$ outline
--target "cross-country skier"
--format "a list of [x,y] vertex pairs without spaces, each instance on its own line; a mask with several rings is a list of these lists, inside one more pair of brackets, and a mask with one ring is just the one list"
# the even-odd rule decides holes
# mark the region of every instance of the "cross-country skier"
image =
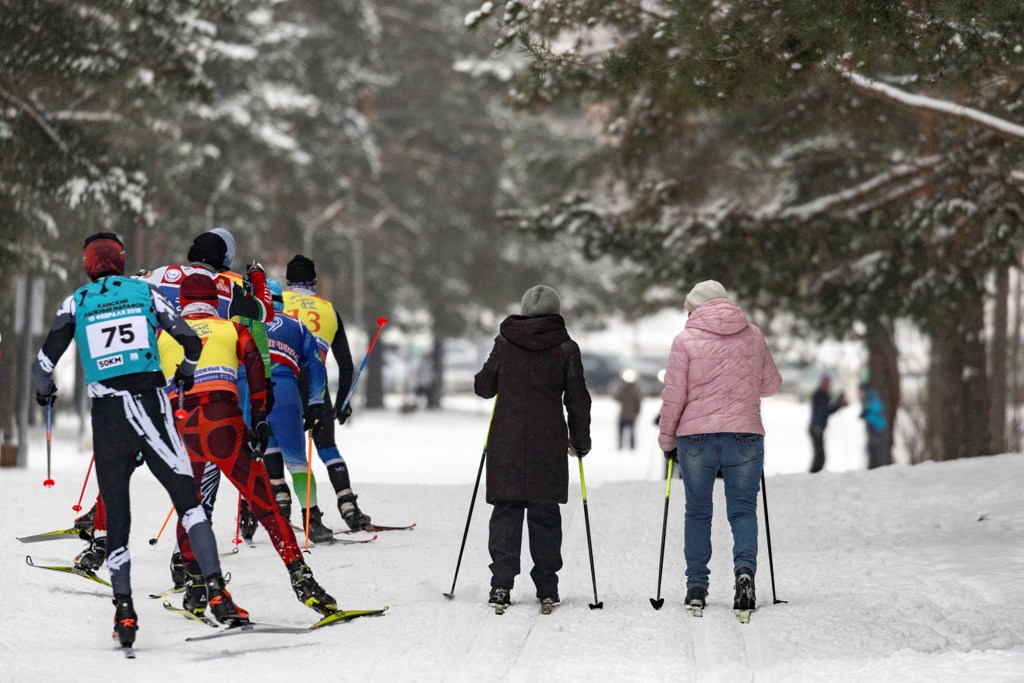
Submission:
[[132,604],[128,542],[130,528],[129,481],[141,458],[169,494],[196,555],[203,578],[203,587],[218,621],[233,625],[248,622],[247,612],[236,606],[224,586],[213,531],[198,498],[189,459],[173,424],[171,407],[163,388],[166,382],[158,353],[157,330],[164,330],[167,348],[173,347],[180,362],[171,367],[171,381],[190,388],[203,344],[163,295],[148,283],[124,277],[125,260],[122,242],[112,233],[97,233],[86,239],[84,246],[84,268],[92,283],[82,286],[62,302],[52,327],[32,367],[39,404],[52,404],[57,394],[52,377],[55,365],[72,341],[76,341],[92,403],[92,422],[96,476],[108,515],[108,561],[115,607],[115,635],[124,648],[132,647],[139,624]]
[[[271,408],[274,402],[273,385],[269,375],[270,359],[263,323],[272,319],[274,311],[262,266],[254,261],[248,268],[248,282],[240,275],[231,270],[236,253],[235,240],[226,228],[217,228],[195,237],[187,253],[188,265],[172,264],[139,275],[155,286],[179,309],[179,288],[189,274],[201,274],[212,278],[216,285],[218,294],[217,306],[220,317],[246,323],[264,362],[263,373],[267,381],[267,408]],[[220,481],[220,471],[211,463],[200,477],[203,504],[208,516],[212,517]],[[176,550],[171,559],[171,575],[176,587],[182,586],[185,576],[180,550]],[[243,366],[238,373],[238,381],[240,404],[245,405],[244,396],[246,391],[245,370]]]
[[[509,604],[514,581],[520,570],[523,517],[525,511],[534,566],[531,573],[538,598],[546,610],[559,603],[557,571],[562,567],[561,546],[562,534],[559,504],[567,503],[568,475],[567,454],[581,458],[591,450],[590,423],[591,398],[586,386],[580,350],[567,332],[556,291],[540,284],[526,291],[521,301],[521,315],[508,317],[502,322],[492,352],[473,382],[476,395],[485,398],[497,397],[487,444],[487,502],[493,505],[488,545],[492,561],[489,603],[500,606]],[[563,403],[569,420],[563,415]]]
[[342,517],[351,530],[363,529],[370,525],[370,517],[361,511],[357,503],[357,496],[353,493],[348,468],[336,445],[334,422],[330,418],[333,413],[339,424],[344,424],[351,414],[351,405],[341,406],[351,386],[353,377],[353,363],[343,323],[332,303],[315,294],[316,280],[316,269],[313,261],[301,255],[297,255],[287,264],[286,281],[287,289],[284,293],[284,311],[304,324],[316,338],[321,357],[325,364],[328,351],[332,352],[339,368],[338,391],[335,410],[332,406],[330,393],[325,391],[324,412],[325,419],[320,420],[313,429],[313,438],[319,456],[327,467],[329,477],[336,494],[337,506]]
[[[278,505],[286,519],[290,516],[291,498],[284,472],[285,464],[291,473],[297,497],[303,506],[302,517],[305,526],[307,493],[309,497],[309,538],[316,543],[333,540],[333,531],[325,526],[317,502],[315,479],[310,472],[308,481],[303,431],[316,428],[321,420],[332,420],[325,410],[326,371],[318,349],[316,339],[301,322],[283,313],[283,289],[276,280],[269,279],[268,283],[277,313],[272,321],[266,325],[272,363],[272,376],[276,383],[276,400],[274,408],[268,415],[272,433],[264,459]],[[300,395],[299,380],[300,372],[305,373],[308,389],[308,401],[304,406]],[[254,529],[243,512],[242,535],[251,539]]]
[[[266,448],[270,433],[265,411],[265,385],[261,358],[250,333],[243,325],[221,318],[217,313],[217,289],[212,279],[202,274],[191,274],[184,279],[179,294],[183,318],[202,340],[203,348],[195,373],[195,386],[183,396],[185,416],[177,425],[191,460],[193,473],[198,478],[207,462],[214,463],[239,490],[270,537],[289,573],[293,590],[300,601],[323,615],[337,611],[336,601],[316,582],[310,569],[303,560],[293,531],[275,503],[266,469],[258,458]],[[184,608],[201,615],[207,606],[198,585],[190,543],[179,526],[178,537],[186,572]],[[241,364],[247,367],[248,396],[252,427],[247,430],[238,402],[237,371]],[[171,379],[176,358],[174,342],[162,336],[159,341],[164,375]]]
[[717,473],[722,472],[728,518],[733,536],[734,610],[754,611],[758,543],[757,499],[764,463],[764,430],[760,410],[760,398],[774,394],[783,382],[760,329],[749,322],[741,308],[730,299],[724,287],[714,279],[697,283],[683,302],[689,315],[685,328],[673,341],[666,370],[659,424],[659,443],[667,458],[680,463],[685,491],[684,546],[687,606],[704,609],[708,592],[710,572],[713,490]]

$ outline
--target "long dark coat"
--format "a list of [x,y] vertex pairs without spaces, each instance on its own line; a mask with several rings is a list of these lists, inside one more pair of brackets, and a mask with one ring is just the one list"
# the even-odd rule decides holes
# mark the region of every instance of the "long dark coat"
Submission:
[[[590,450],[590,418],[591,398],[586,387],[579,346],[568,336],[563,318],[558,314],[532,317],[510,316],[502,323],[492,351],[483,368],[475,377],[475,393],[484,398],[498,396],[487,445],[487,501],[491,503],[505,501],[550,502],[563,503],[567,501],[568,479],[567,449],[570,444],[578,450]],[[562,408],[563,402],[568,416],[568,424]]]

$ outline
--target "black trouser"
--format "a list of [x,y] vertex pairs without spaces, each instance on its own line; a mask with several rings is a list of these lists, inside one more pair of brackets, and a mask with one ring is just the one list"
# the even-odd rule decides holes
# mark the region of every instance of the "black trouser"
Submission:
[[108,564],[114,595],[131,595],[129,540],[131,521],[129,484],[131,477],[139,463],[136,457],[138,453],[168,494],[189,535],[205,577],[220,571],[215,542],[210,524],[198,500],[190,462],[180,438],[173,425],[169,401],[161,390],[153,389],[139,392],[111,391],[109,396],[93,399],[92,416],[96,477],[106,509],[108,540]]
[[824,434],[824,426],[818,425],[812,425],[810,428],[810,434],[814,451],[814,455],[810,471],[812,473],[818,472],[823,469],[825,462],[825,454],[823,434]]
[[635,450],[635,421],[621,420],[619,422],[618,445],[618,450],[623,450],[626,442],[626,433],[628,432],[628,446],[630,450]]
[[868,428],[867,433],[868,470],[889,464],[887,456],[887,431],[878,431]]
[[536,594],[539,599],[557,596],[558,584],[557,572],[563,567],[560,550],[562,537],[560,509],[558,503],[548,503],[517,501],[494,502],[489,528],[489,549],[492,561],[490,568],[492,575],[491,586],[511,589],[520,570],[520,565],[524,510],[528,529],[530,551],[534,566],[530,574],[536,588]]

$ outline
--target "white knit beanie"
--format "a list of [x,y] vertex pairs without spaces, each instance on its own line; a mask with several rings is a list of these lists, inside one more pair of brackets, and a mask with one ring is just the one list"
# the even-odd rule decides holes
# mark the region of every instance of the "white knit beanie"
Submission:
[[685,300],[685,307],[687,311],[691,313],[699,306],[709,301],[717,299],[729,299],[728,295],[724,287],[717,280],[707,280],[699,283],[690,291]]
[[223,268],[230,270],[236,254],[236,246],[234,238],[226,228],[216,228],[210,231],[223,239],[226,246],[226,254]]
[[560,313],[560,299],[554,289],[544,285],[536,285],[528,290],[522,298],[521,305],[521,315],[526,316],[531,316],[552,315]]

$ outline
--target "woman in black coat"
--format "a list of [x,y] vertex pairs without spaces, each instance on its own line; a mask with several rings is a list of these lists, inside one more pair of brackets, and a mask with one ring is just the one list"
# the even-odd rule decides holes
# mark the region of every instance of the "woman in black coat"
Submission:
[[522,300],[521,314],[504,319],[490,356],[475,378],[475,394],[484,398],[498,396],[487,443],[487,502],[493,505],[489,540],[491,580],[490,604],[509,605],[510,592],[520,569],[523,516],[525,510],[534,567],[531,572],[539,601],[553,605],[559,603],[557,571],[562,567],[560,503],[567,502],[568,470],[567,453],[582,458],[590,449],[590,396],[586,386],[579,347],[567,334],[556,291],[540,284],[527,291]]

